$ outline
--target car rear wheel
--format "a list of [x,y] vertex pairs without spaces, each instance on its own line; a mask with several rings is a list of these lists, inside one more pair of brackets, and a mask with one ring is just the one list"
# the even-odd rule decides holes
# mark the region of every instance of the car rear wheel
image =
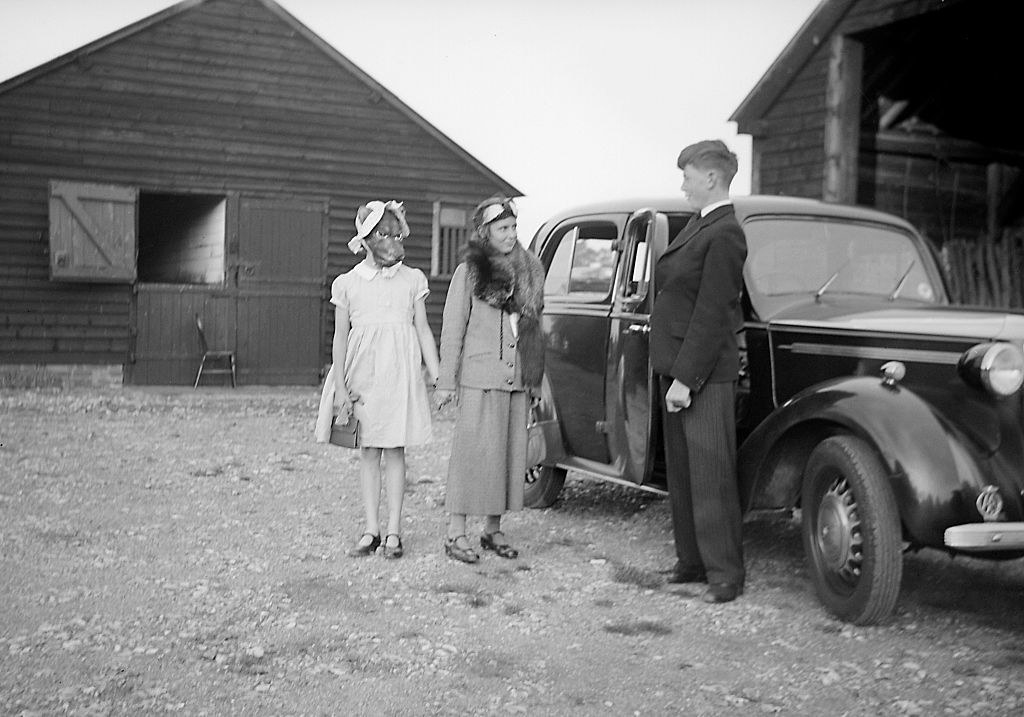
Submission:
[[557,498],[564,484],[566,474],[564,470],[544,465],[536,465],[527,469],[525,481],[524,500],[525,506],[531,508],[545,508],[551,506]]
[[899,516],[887,476],[878,457],[866,442],[851,436],[835,436],[822,441],[812,452],[804,473],[802,493],[802,530],[803,542],[817,596],[828,610],[842,620],[862,625],[875,623],[889,615],[897,602],[902,576],[901,534]]

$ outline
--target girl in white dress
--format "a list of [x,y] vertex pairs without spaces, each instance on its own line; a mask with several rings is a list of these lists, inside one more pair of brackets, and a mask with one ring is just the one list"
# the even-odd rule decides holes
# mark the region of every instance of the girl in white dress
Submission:
[[[344,423],[353,411],[360,424],[360,483],[365,512],[364,532],[348,554],[354,557],[370,555],[383,543],[384,558],[402,557],[401,521],[406,469],[404,446],[427,443],[431,435],[430,406],[421,368],[425,364],[430,383],[436,385],[439,367],[437,348],[426,317],[425,298],[429,291],[424,272],[402,265],[404,254],[403,240],[410,234],[401,203],[372,201],[358,209],[355,221],[357,233],[348,244],[353,253],[366,252],[365,259],[333,282],[331,303],[336,306],[333,356],[335,380],[335,407],[339,423]],[[378,516],[383,472],[387,495],[388,519],[383,539]]]

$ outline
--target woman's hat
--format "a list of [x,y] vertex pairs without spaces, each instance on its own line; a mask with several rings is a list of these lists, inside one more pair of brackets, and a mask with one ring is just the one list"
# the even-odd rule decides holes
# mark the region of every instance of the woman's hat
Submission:
[[350,250],[354,253],[362,252],[362,240],[368,236],[382,219],[386,211],[390,211],[399,221],[403,238],[408,237],[411,232],[405,218],[405,212],[403,203],[392,200],[385,202],[378,200],[374,200],[362,205],[358,208],[354,222],[357,233],[348,243]]
[[476,208],[474,212],[474,222],[478,230],[490,223],[497,220],[509,217],[516,217],[518,212],[514,201],[501,195],[495,195],[480,203]]

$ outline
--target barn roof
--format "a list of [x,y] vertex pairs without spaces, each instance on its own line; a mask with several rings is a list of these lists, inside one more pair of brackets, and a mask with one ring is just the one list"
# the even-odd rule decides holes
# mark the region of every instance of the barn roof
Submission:
[[[445,134],[408,106],[394,94],[289,13],[274,0],[247,0],[265,7],[301,36],[373,91],[453,153],[458,156],[491,181],[503,187],[507,196],[522,196],[522,192],[494,172]],[[207,0],[184,0],[178,3],[14,77],[0,84],[0,95],[57,69],[148,29],[180,14],[211,1]]]
[[824,40],[829,36],[856,0],[822,0],[819,4],[731,116],[730,120],[741,124],[760,119],[784,92],[794,78],[808,62]]

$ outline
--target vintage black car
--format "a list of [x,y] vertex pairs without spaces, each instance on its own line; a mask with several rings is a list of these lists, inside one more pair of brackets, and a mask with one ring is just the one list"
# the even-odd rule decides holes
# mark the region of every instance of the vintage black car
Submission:
[[[745,510],[792,510],[798,517],[816,591],[826,608],[841,619],[865,625],[890,614],[900,593],[903,550],[927,547],[991,558],[1024,556],[1024,440],[1021,386],[1024,379],[1024,316],[1010,312],[951,306],[933,251],[908,222],[877,211],[791,197],[736,197],[736,212],[748,238],[737,415],[740,490]],[[648,356],[648,312],[657,287],[652,285],[652,264],[689,218],[690,211],[682,197],[610,202],[568,210],[545,222],[531,243],[546,267],[547,374],[543,397],[530,438],[535,466],[527,475],[527,503],[538,508],[553,503],[568,473],[664,491],[663,448]]]

